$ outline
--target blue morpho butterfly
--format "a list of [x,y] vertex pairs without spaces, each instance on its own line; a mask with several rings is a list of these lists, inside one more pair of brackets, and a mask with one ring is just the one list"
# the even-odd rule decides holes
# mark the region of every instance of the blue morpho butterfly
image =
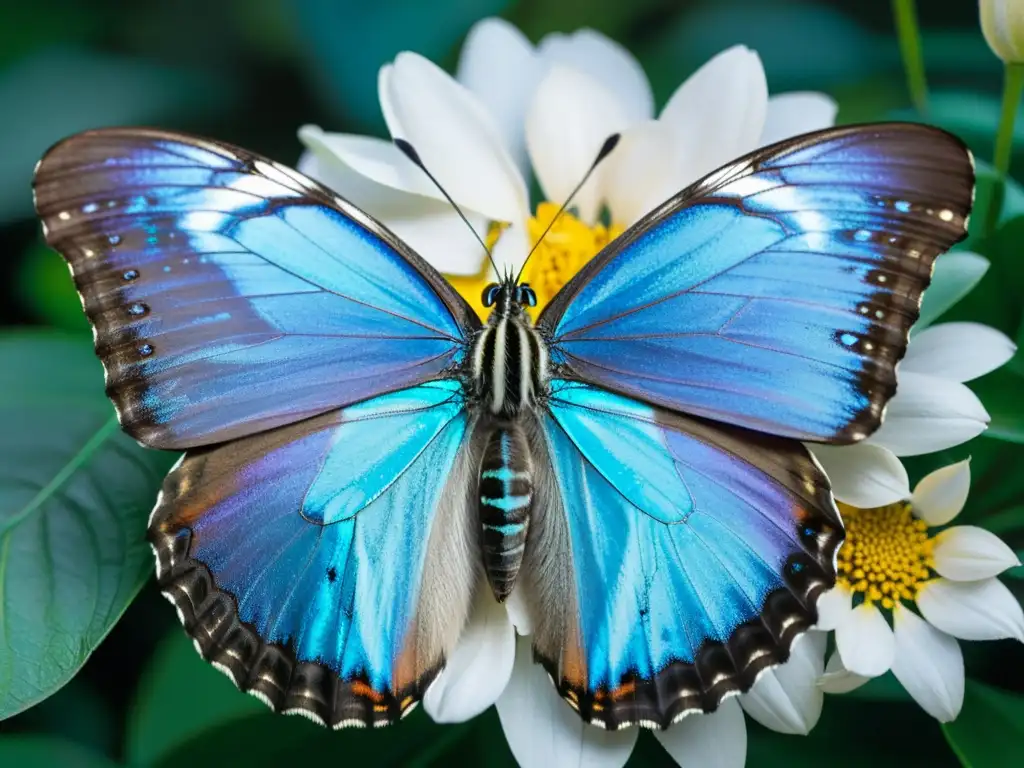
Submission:
[[446,280],[383,226],[320,184],[284,167],[224,143],[156,130],[108,129],[77,134],[50,149],[35,171],[36,204],[48,242],[70,262],[123,429],[148,447],[187,451],[164,483],[149,524],[159,583],[204,657],[276,710],[301,713],[329,726],[385,724],[408,712],[443,666],[464,627],[476,589],[490,589],[499,601],[517,589],[532,615],[534,655],[581,718],[611,729],[633,724],[660,728],[749,688],[760,672],[787,659],[793,640],[816,621],[816,598],[833,583],[843,529],[825,476],[800,441],[852,444],[878,428],[936,256],[964,237],[975,179],[969,151],[949,134],[917,124],[881,124],[832,129],[784,141],[728,164],[664,203],[594,257],[531,324],[523,308],[534,301],[532,290],[509,277],[485,293],[494,311],[485,325]]

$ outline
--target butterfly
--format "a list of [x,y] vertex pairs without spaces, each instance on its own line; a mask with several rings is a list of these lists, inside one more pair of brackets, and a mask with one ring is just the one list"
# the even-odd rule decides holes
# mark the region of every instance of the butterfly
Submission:
[[666,201],[594,257],[530,323],[534,291],[509,275],[483,292],[491,316],[484,323],[442,276],[381,224],[327,188],[284,166],[221,142],[160,130],[114,128],[79,133],[50,149],[35,170],[34,197],[47,242],[68,260],[105,369],[107,391],[125,431],[147,447],[185,452],[162,486],[148,526],[159,582],[202,656],[277,711],[303,714],[329,727],[395,722],[419,701],[456,646],[479,590],[501,602],[517,592],[531,615],[533,655],[583,720],[612,729],[636,724],[658,729],[750,688],[762,671],[786,661],[794,640],[816,622],[816,599],[834,583],[843,527],[826,477],[803,443],[854,444],[878,428],[937,256],[964,237],[975,185],[971,154],[957,138],[932,127],[893,123],[828,129],[775,144],[728,164]]

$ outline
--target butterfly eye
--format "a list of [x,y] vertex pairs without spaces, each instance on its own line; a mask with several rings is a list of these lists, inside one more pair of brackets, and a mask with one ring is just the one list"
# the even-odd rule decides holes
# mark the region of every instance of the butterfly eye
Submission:
[[519,304],[534,307],[537,305],[537,299],[534,291],[528,284],[524,284],[519,286],[518,293]]
[[497,299],[499,289],[499,285],[495,284],[489,284],[484,290],[482,294],[482,302],[484,307],[490,307],[494,305]]

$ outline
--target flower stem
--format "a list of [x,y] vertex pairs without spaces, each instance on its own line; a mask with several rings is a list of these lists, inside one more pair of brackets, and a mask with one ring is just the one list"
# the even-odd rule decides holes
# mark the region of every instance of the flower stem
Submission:
[[907,85],[915,108],[922,117],[928,112],[928,94],[920,32],[917,17],[915,0],[893,0],[893,10],[900,49],[907,80]]
[[989,207],[985,231],[991,233],[997,225],[1005,194],[1005,180],[1009,171],[1012,156],[1015,122],[1024,86],[1024,63],[1006,63],[1004,71],[1004,86],[1001,113],[996,135],[993,163],[997,176],[997,181]]

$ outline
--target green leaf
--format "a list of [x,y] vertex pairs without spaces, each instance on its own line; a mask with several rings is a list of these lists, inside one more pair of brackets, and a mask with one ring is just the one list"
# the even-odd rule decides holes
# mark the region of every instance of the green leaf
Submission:
[[[986,518],[984,522],[984,527],[1004,541],[1015,553],[1020,561],[1024,562],[1024,506],[1017,506],[1008,508]],[[1001,576],[1019,580],[1024,579],[1024,565],[1010,568],[1002,573]]]
[[117,764],[105,756],[90,751],[76,744],[49,736],[19,735],[0,735],[0,765],[16,768],[53,768],[58,765],[62,768],[116,768]]
[[228,678],[199,657],[190,640],[182,630],[169,635],[158,648],[140,681],[128,717],[125,753],[128,763],[149,765],[158,762],[166,753],[207,731],[238,719],[265,713],[266,706],[254,698],[239,691]]
[[951,747],[965,768],[1015,768],[1021,764],[1024,752],[1024,696],[989,686],[968,678],[965,690],[964,705],[959,717],[953,722],[943,726],[944,733]]
[[1004,367],[992,372],[977,380],[970,383],[970,387],[978,396],[990,414],[991,420],[989,428],[982,434],[986,437],[1024,444],[1024,378],[1009,367]]
[[191,768],[222,768],[226,764],[244,764],[250,768],[280,766],[301,753],[304,763],[333,763],[343,754],[347,762],[358,763],[360,756],[378,766],[430,765],[429,756],[470,746],[462,743],[484,722],[479,718],[459,726],[437,725],[418,710],[387,731],[354,729],[333,732],[299,717],[272,714],[264,704],[237,689],[228,678],[199,657],[184,632],[175,632],[161,644],[140,682],[128,717],[125,754],[129,764],[179,767],[185,762]]
[[117,754],[120,742],[121,716],[115,713],[111,704],[98,687],[87,679],[87,673],[76,677],[52,696],[19,715],[14,726],[21,731],[46,733],[52,738],[64,738],[75,743],[105,754]]
[[[300,717],[274,714],[265,708],[263,713],[218,725],[163,752],[158,760],[150,764],[156,768],[222,768],[226,765],[243,765],[247,768],[276,768],[293,763],[299,755],[304,765],[372,765],[376,767],[419,765],[414,759],[433,752],[438,742],[444,741],[444,750],[450,746],[449,741],[460,742],[471,734],[474,721],[458,725],[440,725],[435,723],[419,708],[396,725],[386,729],[366,729],[354,728],[332,731]],[[167,710],[168,718],[179,718],[181,710]],[[246,694],[236,691],[236,696],[245,698]],[[499,744],[494,748],[505,750],[506,746]]]
[[[988,254],[977,245],[988,235],[982,230],[988,219],[988,209],[992,202],[999,184],[998,174],[989,163],[975,158],[976,176],[975,198],[969,223],[968,237],[958,248],[978,251]],[[1014,178],[1007,178],[1001,209],[997,224],[1001,225],[1024,214],[1024,188]]]
[[[1000,330],[1013,338],[1020,328],[1024,293],[1024,259],[1020,258],[1020,245],[1024,240],[1024,214],[1005,221],[992,235],[971,237],[970,249],[986,257],[990,263],[989,270],[974,290],[965,296],[943,316],[943,321],[964,320],[984,323]],[[975,230],[976,223],[984,219],[984,212],[979,212],[972,217],[971,230]]]
[[82,310],[81,303],[66,263],[62,257],[39,241],[26,254],[19,269],[17,296],[35,318],[59,329],[86,334],[90,332],[90,326]]
[[173,455],[143,449],[120,431],[114,412],[103,394],[103,374],[89,343],[52,333],[25,332],[0,335],[0,424],[0,542],[0,718],[8,717],[50,696],[78,671],[143,585],[152,569],[151,555],[144,537],[147,516]]
[[942,741],[941,732],[936,721],[922,711],[916,703],[907,701],[855,699],[847,695],[826,695],[821,717],[808,736],[781,735],[747,719],[748,745],[747,766],[784,766],[788,768],[815,768],[826,765],[830,768],[904,768],[908,766],[927,766],[937,768],[957,765]]

